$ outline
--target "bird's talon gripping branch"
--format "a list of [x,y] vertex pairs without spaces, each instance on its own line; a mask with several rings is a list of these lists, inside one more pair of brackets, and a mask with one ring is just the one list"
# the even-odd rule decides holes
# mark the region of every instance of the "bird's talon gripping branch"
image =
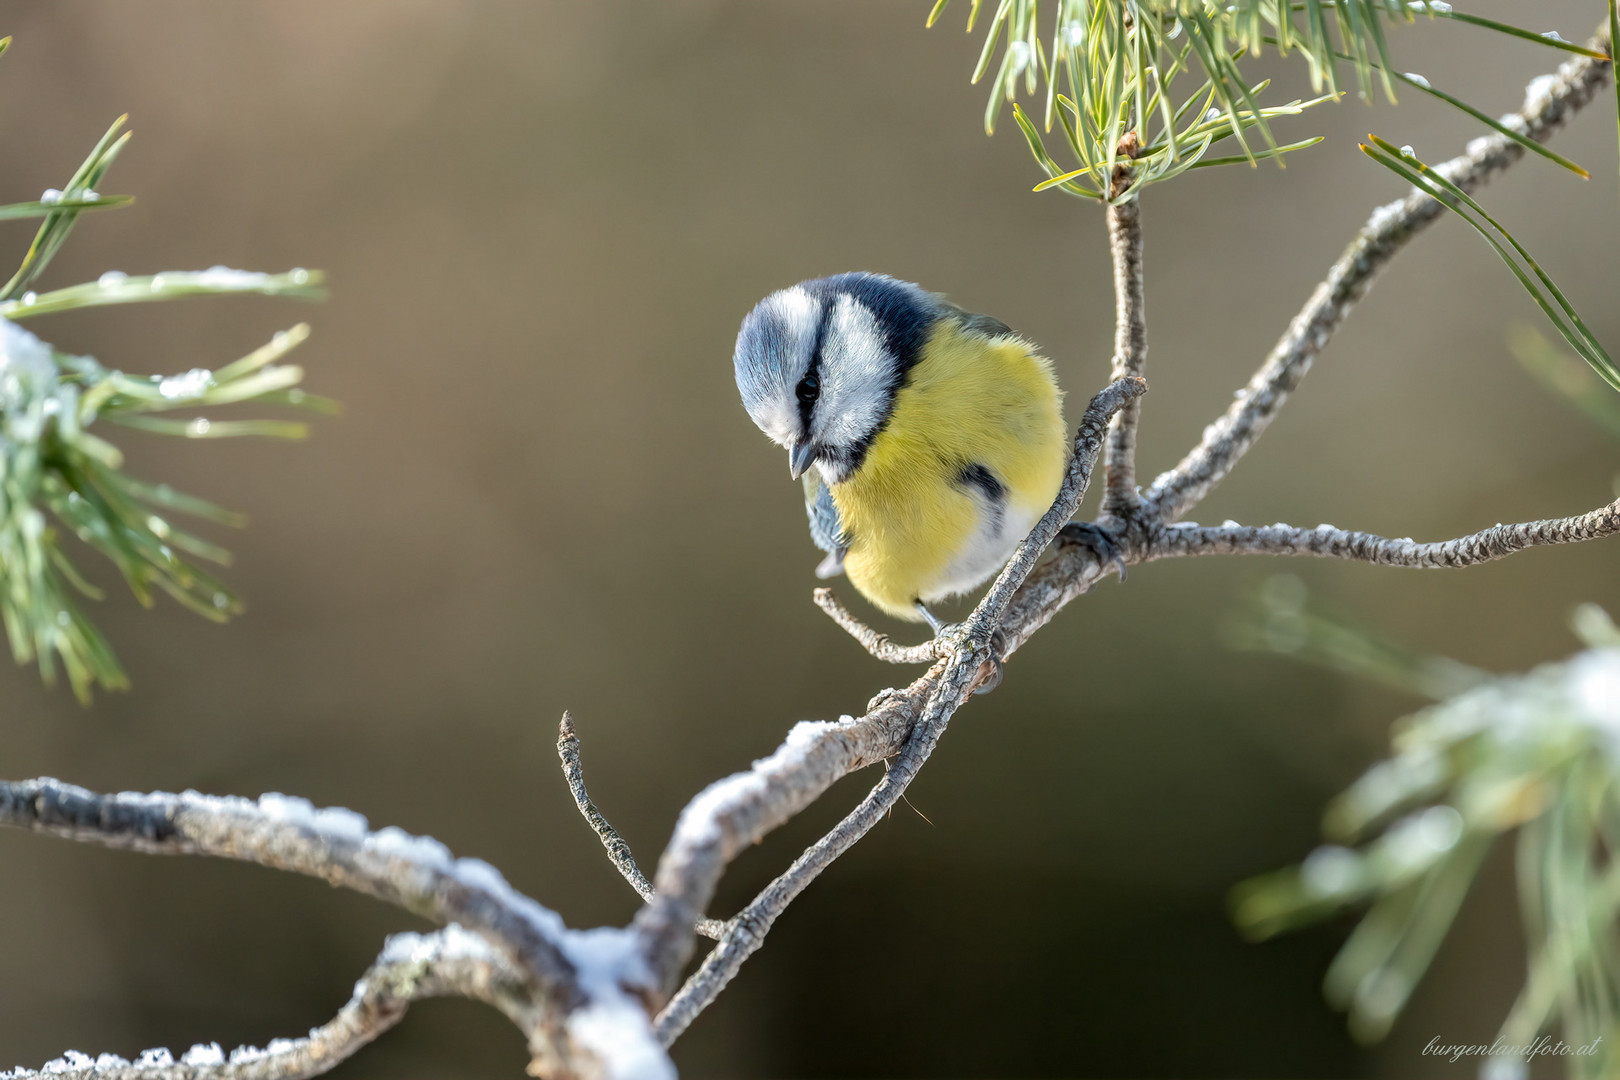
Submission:
[[1004,668],[1004,654],[1006,647],[1006,637],[999,628],[992,634],[989,646],[989,657],[987,663],[992,672],[976,686],[973,692],[978,695],[987,694],[998,687],[1002,681]]
[[1105,568],[1111,563],[1117,571],[1118,579],[1123,583],[1127,578],[1127,566],[1123,546],[1113,532],[1095,523],[1089,522],[1070,522],[1060,532],[1061,539],[1087,548],[1096,554],[1099,564]]
[[[964,646],[980,651],[973,640],[973,629],[969,623],[947,623],[935,616],[920,600],[914,606],[935,633],[934,644],[938,657],[948,657]],[[990,635],[982,650],[988,654],[984,666],[991,667],[991,673],[978,683],[974,690],[974,694],[987,694],[1001,683],[1003,672],[1003,654],[1006,648],[1006,637],[998,627]]]

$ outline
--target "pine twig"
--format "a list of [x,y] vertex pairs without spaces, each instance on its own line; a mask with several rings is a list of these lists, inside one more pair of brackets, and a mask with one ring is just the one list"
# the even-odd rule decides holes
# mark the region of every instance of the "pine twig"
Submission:
[[1154,532],[1142,556],[1143,562],[1167,557],[1224,554],[1309,555],[1409,568],[1460,568],[1498,559],[1531,547],[1575,543],[1620,533],[1620,500],[1575,517],[1496,526],[1463,537],[1439,542],[1420,543],[1407,538],[1394,539],[1322,525],[1309,529],[1283,524],[1264,526],[1227,525],[1210,527],[1188,524],[1163,527]]

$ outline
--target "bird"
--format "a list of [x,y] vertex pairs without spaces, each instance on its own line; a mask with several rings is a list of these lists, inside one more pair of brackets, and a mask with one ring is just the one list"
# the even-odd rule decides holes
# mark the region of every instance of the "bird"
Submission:
[[765,296],[743,319],[734,350],[735,377],[744,407],[763,434],[788,451],[790,475],[802,481],[812,541],[827,554],[816,571],[823,579],[842,573],[873,606],[900,620],[928,623],[937,636],[948,629],[931,606],[975,589],[998,571],[1055,500],[1071,457],[1059,389],[1051,363],[1034,344],[995,318],[971,313],[916,284],[875,273],[853,272],[808,280]]

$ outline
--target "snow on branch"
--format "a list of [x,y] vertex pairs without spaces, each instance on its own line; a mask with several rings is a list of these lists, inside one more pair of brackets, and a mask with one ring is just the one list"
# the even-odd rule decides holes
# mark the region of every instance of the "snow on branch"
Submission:
[[99,794],[56,779],[0,783],[0,824],[147,854],[212,855],[311,876],[391,903],[444,924],[458,923],[487,942],[520,977],[535,1002],[526,1029],[537,1075],[660,1077],[670,1074],[667,1060],[651,1037],[647,1011],[641,1000],[650,984],[632,935],[620,929],[570,931],[556,914],[511,887],[499,871],[482,860],[454,857],[440,842],[390,826],[373,832],[364,816],[342,808],[317,809],[306,800],[272,793],[253,800],[188,792]]
[[351,998],[330,1022],[311,1030],[306,1037],[274,1039],[264,1048],[241,1046],[227,1053],[216,1043],[196,1044],[177,1058],[167,1049],[147,1049],[132,1061],[108,1052],[95,1057],[72,1050],[36,1070],[21,1069],[0,1073],[0,1080],[29,1080],[41,1076],[59,1080],[289,1080],[326,1073],[401,1020],[412,1002],[433,997],[458,996],[483,1001],[500,1009],[522,1028],[534,1027],[534,1007],[524,981],[484,939],[452,924],[430,935],[407,933],[390,937],[378,957],[356,984]]

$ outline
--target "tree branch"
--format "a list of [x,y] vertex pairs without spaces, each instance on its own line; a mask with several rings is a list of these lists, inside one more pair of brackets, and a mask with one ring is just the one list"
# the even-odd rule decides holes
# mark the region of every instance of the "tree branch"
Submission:
[[[580,753],[580,744],[569,713],[565,711],[560,722],[557,748],[563,772],[577,807],[602,843],[610,860],[621,875],[645,902],[653,900],[654,889],[640,868],[627,841],[612,827],[593,802],[586,789]],[[723,921],[705,918],[697,921],[697,934],[718,940],[726,927]]]
[[[1393,256],[1444,210],[1439,202],[1416,190],[1398,201],[1378,208],[1330,270],[1266,360],[1222,417],[1207,427],[1199,444],[1174,468],[1158,477],[1147,492],[1146,503],[1165,523],[1178,519],[1208,494],[1266,429],[1341,323]],[[1596,96],[1611,76],[1611,62],[1582,56],[1563,65],[1556,74],[1530,82],[1522,109],[1503,120],[1535,141],[1545,141]],[[1524,156],[1524,148],[1501,134],[1493,133],[1470,141],[1465,152],[1437,168],[1465,191],[1474,190]],[[1599,50],[1610,47],[1606,23],[1590,44]]]
[[1620,533],[1620,500],[1580,516],[1499,526],[1444,542],[1419,543],[1408,538],[1392,539],[1322,524],[1311,530],[1283,524],[1268,526],[1223,525],[1215,528],[1182,523],[1159,528],[1154,532],[1142,556],[1144,562],[1168,557],[1222,554],[1306,555],[1413,568],[1460,568],[1502,558],[1529,547],[1568,544]]
[[195,792],[103,795],[49,778],[0,784],[0,824],[147,854],[218,856],[310,876],[381,899],[441,923],[458,923],[477,933],[504,956],[532,989],[535,1027],[526,1029],[536,1075],[603,1077],[669,1075],[673,1072],[631,1073],[668,1061],[653,1041],[642,999],[649,993],[648,977],[632,936],[624,930],[569,931],[555,914],[511,887],[497,869],[478,859],[455,859],[441,843],[391,827],[372,832],[363,816],[340,808],[317,809],[305,800],[269,793],[255,802],[243,798],[206,796]]
[[938,658],[938,649],[932,640],[913,646],[900,645],[887,635],[867,625],[841,604],[833,590],[824,587],[813,590],[813,601],[838,625],[845,630],[875,658],[892,664],[912,664],[929,663]]
[[332,1020],[299,1039],[274,1039],[267,1048],[239,1047],[227,1056],[216,1043],[195,1045],[177,1061],[167,1050],[146,1050],[133,1063],[113,1053],[92,1057],[72,1051],[36,1072],[22,1069],[0,1074],[7,1080],[47,1077],[57,1080],[294,1080],[326,1073],[399,1022],[411,1003],[428,998],[454,996],[482,1001],[497,1007],[525,1031],[538,1026],[525,982],[485,940],[453,924],[427,936],[409,933],[392,936],[376,960],[356,984],[353,995]]
[[[1145,375],[1146,345],[1143,251],[1139,199],[1107,206],[1106,213],[1116,295],[1116,331],[1111,376],[1114,380]],[[1101,517],[1127,519],[1137,514],[1141,501],[1136,485],[1135,454],[1140,402],[1129,401],[1113,419],[1106,452],[1106,483]]]

